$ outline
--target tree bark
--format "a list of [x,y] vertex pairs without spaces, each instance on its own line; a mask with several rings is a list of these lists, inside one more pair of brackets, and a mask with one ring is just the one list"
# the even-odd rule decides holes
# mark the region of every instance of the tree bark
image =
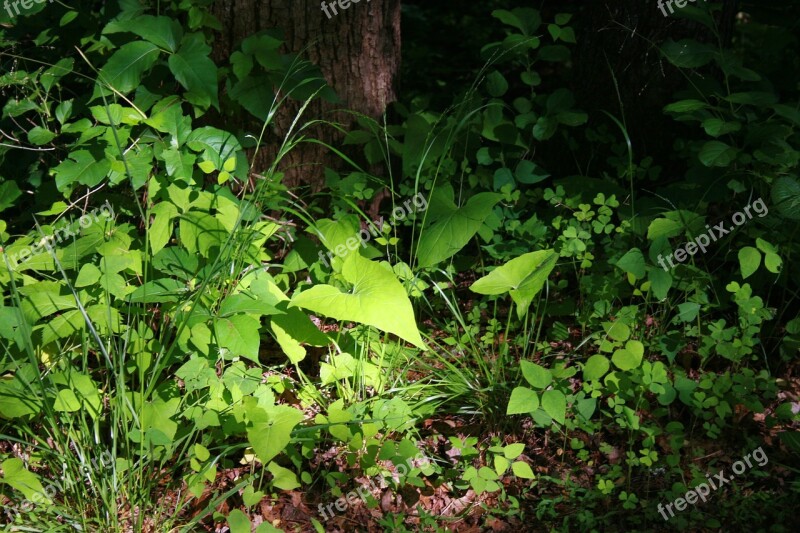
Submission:
[[[303,122],[323,118],[351,127],[355,122],[354,117],[339,110],[349,109],[376,119],[380,119],[388,104],[396,99],[395,85],[400,63],[400,0],[361,0],[344,10],[335,2],[336,15],[329,6],[330,19],[323,11],[319,0],[216,0],[211,12],[222,22],[223,32],[215,48],[216,58],[227,58],[244,38],[263,29],[279,28],[284,32],[285,52],[298,53],[319,66],[328,83],[341,99],[336,106],[318,99],[305,110]],[[313,191],[324,187],[324,166],[337,167],[340,161],[319,144],[303,143],[283,160],[279,168],[286,173],[283,183],[288,186],[309,185]],[[301,106],[300,102],[289,100],[275,117],[274,130],[276,135],[271,136],[259,152],[254,168],[258,173],[268,168],[275,155],[279,144]],[[332,128],[319,125],[307,130],[308,134],[334,146],[341,145],[341,136]]]

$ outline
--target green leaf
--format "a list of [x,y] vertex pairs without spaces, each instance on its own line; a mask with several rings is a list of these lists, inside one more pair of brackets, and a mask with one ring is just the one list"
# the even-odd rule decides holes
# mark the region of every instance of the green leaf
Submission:
[[270,462],[267,469],[273,476],[272,485],[282,490],[292,490],[301,486],[297,479],[296,474],[292,471],[281,466],[274,462]]
[[55,138],[55,133],[52,132],[40,126],[36,126],[30,130],[27,135],[29,141],[34,145],[44,145],[50,142]]
[[595,354],[587,360],[583,367],[583,378],[587,381],[594,381],[599,379],[606,374],[610,367],[609,361],[603,354]]
[[[20,307],[26,319],[33,323],[42,318],[57,312],[77,308],[74,295],[61,295],[54,291],[43,290],[37,287],[40,292],[34,292],[22,301]],[[35,285],[30,286],[35,288]]]
[[494,191],[499,191],[505,186],[510,184],[512,186],[512,190],[516,186],[512,172],[507,168],[499,168],[494,172],[493,187]]
[[74,412],[80,410],[81,406],[81,403],[78,399],[73,391],[69,389],[61,389],[56,396],[53,407],[54,411],[67,412]]
[[693,302],[684,302],[678,305],[679,312],[678,317],[680,321],[685,323],[690,322],[695,320],[701,308],[700,304]]
[[422,229],[416,250],[418,266],[422,268],[433,266],[453,256],[465,246],[479,230],[498,202],[502,199],[502,195],[494,193],[479,193],[471,197],[463,207],[457,207],[453,200],[454,195],[452,187],[448,185],[437,190],[437,208],[432,201],[428,216],[428,224]]
[[517,461],[512,464],[512,470],[515,476],[519,478],[526,479],[535,479],[535,476],[530,466],[526,463],[521,461]]
[[100,71],[97,85],[92,99],[96,98],[104,91],[108,92],[107,87],[109,85],[123,94],[127,93],[140,86],[142,75],[153,66],[158,59],[161,51],[156,45],[143,41],[135,41],[124,45],[112,55]]
[[246,412],[251,424],[247,431],[248,440],[260,461],[265,464],[281,453],[291,440],[291,433],[294,428],[304,417],[302,412],[294,408],[284,405],[275,405],[266,409],[259,407],[254,402],[246,404]]
[[205,107],[211,104],[218,108],[218,94],[217,67],[210,58],[211,48],[206,44],[202,33],[193,33],[185,36],[177,53],[170,56],[168,62],[170,69],[180,83],[189,91],[198,97],[197,103]]
[[800,183],[794,177],[784,176],[776,179],[773,184],[771,194],[773,202],[782,216],[791,220],[800,220]]
[[419,333],[411,304],[405,290],[391,270],[369,260],[356,253],[351,253],[346,257],[342,269],[343,278],[354,287],[346,293],[331,285],[317,285],[293,296],[290,305],[304,308],[343,321],[352,321],[372,326],[396,335],[423,350],[427,349]]
[[187,392],[203,389],[218,381],[216,373],[214,369],[210,368],[208,360],[201,358],[193,358],[182,365],[174,374],[183,381]]
[[515,170],[514,177],[520,183],[531,185],[542,181],[551,176],[541,169],[533,162],[526,160],[521,160],[518,164]]
[[525,447],[525,443],[513,443],[504,447],[503,452],[506,459],[513,460],[520,456],[523,452]]
[[213,161],[208,160],[202,161],[197,165],[205,174],[209,174],[217,170],[217,169]]
[[616,350],[612,357],[612,362],[620,369],[624,371],[636,369],[641,365],[644,353],[644,345],[640,342],[635,340],[627,341],[625,348]]
[[187,145],[193,150],[204,153],[205,159],[210,160],[214,163],[215,168],[222,168],[224,162],[230,158],[235,156],[242,148],[235,136],[232,133],[209,126],[206,126],[192,130],[186,141]]
[[721,119],[715,118],[709,118],[703,121],[702,125],[707,134],[713,137],[719,137],[726,134],[738,131],[741,129],[741,123],[737,122],[727,122]]
[[268,76],[254,76],[246,76],[245,78],[233,85],[229,92],[230,97],[238,103],[254,116],[262,120],[268,116],[275,97],[272,87],[272,83]]
[[736,159],[737,153],[736,149],[720,141],[708,141],[701,149],[698,157],[703,164],[708,167],[727,167]]
[[184,182],[188,183],[192,179],[193,169],[196,159],[194,154],[188,153],[176,148],[171,148],[163,151],[161,155],[165,162],[168,175]]
[[566,410],[566,396],[561,391],[555,390],[548,390],[543,393],[541,403],[545,412],[556,421],[562,424],[565,422]]
[[694,99],[687,99],[672,103],[664,107],[664,112],[675,113],[685,113],[707,108],[708,104],[702,101]]
[[107,34],[121,32],[131,32],[159,47],[169,52],[175,52],[178,48],[178,44],[183,36],[183,32],[180,24],[177,20],[169,17],[163,16],[140,15],[140,16],[127,20],[111,21],[103,30],[103,34]]
[[494,461],[495,471],[498,476],[502,476],[507,470],[511,463],[506,458],[501,455],[494,455],[493,459]]
[[649,224],[647,236],[648,240],[655,240],[662,237],[669,238],[680,235],[684,228],[684,224],[680,221],[667,218],[656,218]]
[[630,336],[631,331],[629,327],[623,322],[618,320],[610,323],[604,323],[604,326],[609,337],[614,340],[622,342],[627,340]]
[[73,58],[63,58],[54,65],[43,72],[40,78],[40,82],[46,91],[50,91],[54,84],[61,78],[73,70],[74,60]]
[[159,303],[176,302],[180,300],[186,289],[185,285],[180,280],[169,278],[150,281],[139,287],[127,297],[131,303]]
[[38,503],[45,503],[50,504],[51,500],[47,495],[37,475],[30,472],[26,469],[22,460],[15,458],[6,460],[2,464],[3,475],[0,479],[0,483],[8,484],[13,488],[19,491],[24,495],[26,499]]
[[0,183],[0,212],[1,212],[14,205],[16,199],[20,197],[22,193],[19,188],[16,182],[12,181],[8,181]]
[[761,263],[761,253],[755,248],[747,246],[739,250],[738,257],[741,271],[743,279],[746,279],[758,270]]
[[492,16],[498,19],[505,24],[518,29],[526,36],[532,36],[541,24],[541,16],[537,10],[530,8],[516,8],[511,11],[499,9],[492,12]]
[[494,97],[500,97],[506,93],[509,87],[508,83],[502,74],[497,71],[492,71],[487,77],[487,90],[490,95]]
[[285,313],[273,305],[260,299],[243,294],[234,294],[225,298],[220,305],[219,316],[223,317],[238,313],[245,313],[258,316],[271,315],[279,315]]
[[153,221],[147,231],[148,238],[151,248],[150,253],[154,255],[164,248],[168,243],[172,236],[173,232],[173,221],[178,215],[178,211],[176,206],[169,202],[164,201],[157,204],[152,208],[151,213],[153,217]]
[[252,485],[248,485],[243,492],[242,497],[244,504],[248,507],[252,507],[259,503],[265,496],[265,492],[261,491],[256,491]]
[[88,187],[94,187],[100,183],[106,176],[111,168],[111,163],[106,159],[95,160],[94,156],[87,150],[79,150],[70,152],[69,159],[66,159],[53,169],[55,175],[56,187],[61,192],[68,192],[73,184],[77,184],[84,185]]
[[666,298],[670,288],[672,287],[673,279],[671,275],[660,267],[656,268],[649,268],[648,274],[648,278],[651,284],[651,288],[653,296],[660,301],[662,301]]
[[202,462],[207,461],[210,457],[210,453],[208,449],[204,446],[200,444],[194,444],[194,454],[197,459]]
[[782,260],[779,255],[769,252],[765,254],[764,260],[765,266],[770,273],[777,274],[781,273],[782,266]]
[[478,280],[470,286],[470,290],[478,294],[491,295],[498,295],[508,292],[517,306],[517,313],[520,318],[526,314],[533,299],[540,291],[556,264],[559,255],[552,250],[542,250],[522,255],[509,261]]
[[512,392],[507,408],[507,415],[524,414],[530,413],[536,410],[539,405],[539,399],[537,394],[533,391],[525,387],[516,387]]
[[638,279],[644,279],[646,271],[644,256],[639,248],[634,248],[629,251],[615,263],[615,266],[626,272],[631,274]]
[[523,360],[521,363],[522,373],[525,378],[532,387],[543,389],[547,387],[552,381],[552,376],[551,372],[540,365]]
[[239,509],[233,509],[228,516],[227,520],[230,531],[230,533],[251,533],[251,524],[247,515]]
[[211,257],[216,249],[220,248],[230,236],[230,232],[218,218],[207,213],[196,211],[191,211],[180,216],[179,227],[179,234],[182,245],[191,253],[198,253],[204,257]]
[[662,52],[672,64],[680,68],[699,68],[711,62],[718,53],[716,49],[712,46],[700,43],[692,39],[684,39],[678,42],[670,40],[665,43],[661,48]]
[[240,357],[245,357],[253,361],[258,362],[260,342],[259,330],[260,324],[259,320],[247,315],[242,314],[223,318],[214,318],[214,330],[218,346],[229,351],[229,356]]

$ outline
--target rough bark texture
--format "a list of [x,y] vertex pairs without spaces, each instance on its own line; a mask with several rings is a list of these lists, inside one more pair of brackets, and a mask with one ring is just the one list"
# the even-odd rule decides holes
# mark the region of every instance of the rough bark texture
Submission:
[[[335,106],[320,100],[312,103],[305,111],[304,118],[308,120],[322,117],[349,126],[354,122],[353,117],[336,109],[350,109],[377,119],[383,114],[387,105],[395,100],[395,84],[400,62],[400,0],[362,0],[343,11],[336,3],[337,15],[329,8],[330,20],[322,10],[320,0],[218,0],[213,7],[213,12],[223,24],[223,33],[215,49],[216,58],[226,58],[242,39],[262,29],[280,28],[284,33],[286,52],[300,53],[320,67],[328,82],[342,101]],[[283,183],[289,186],[308,185],[315,190],[322,188],[324,166],[336,167],[339,161],[318,144],[305,143],[283,160],[280,168],[288,173]],[[275,131],[259,154],[255,166],[257,172],[267,168],[274,157],[278,142],[286,132],[301,105],[291,100],[276,116]],[[341,148],[341,136],[332,128],[319,126],[307,131],[313,136]]]

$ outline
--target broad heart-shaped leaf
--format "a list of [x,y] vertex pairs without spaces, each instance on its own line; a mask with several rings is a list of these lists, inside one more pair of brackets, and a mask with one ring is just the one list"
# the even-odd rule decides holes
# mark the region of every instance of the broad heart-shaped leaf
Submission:
[[109,85],[123,94],[131,91],[140,85],[142,75],[154,65],[158,58],[161,51],[156,45],[145,41],[135,41],[124,45],[112,55],[100,71],[98,81],[92,99],[96,98],[103,93],[108,94],[112,92],[106,87]]
[[520,318],[525,315],[532,300],[539,293],[555,265],[559,255],[552,250],[542,250],[526,254],[511,260],[494,270],[471,285],[470,290],[479,294],[490,295],[496,295],[508,292],[517,306],[517,313]]
[[564,394],[557,390],[548,390],[543,393],[541,404],[545,412],[556,421],[562,424],[565,422],[566,410],[566,398]]
[[257,362],[260,343],[259,329],[260,321],[245,314],[239,314],[228,317],[214,319],[214,329],[218,346],[227,349],[231,356],[247,358]]
[[747,246],[739,250],[738,256],[741,272],[744,280],[757,271],[761,263],[761,253],[755,248]]
[[37,475],[32,473],[26,469],[22,460],[15,458],[6,460],[2,464],[3,475],[0,479],[0,482],[9,485],[23,494],[26,499],[36,503],[50,503],[51,501],[47,495]]
[[436,193],[436,203],[432,199],[428,216],[429,224],[423,228],[417,249],[417,263],[420,268],[426,268],[437,264],[451,257],[464,247],[478,231],[497,203],[502,199],[502,195],[494,193],[480,193],[471,197],[463,207],[457,207],[453,200],[454,195],[452,187],[446,186]]
[[539,399],[537,394],[533,391],[525,387],[516,387],[512,392],[507,408],[507,414],[510,415],[531,413],[537,409],[539,405]]
[[202,33],[193,33],[185,36],[177,53],[170,56],[168,62],[170,69],[180,83],[188,90],[199,98],[198,103],[206,107],[211,104],[218,108],[218,94],[217,67],[210,58],[211,49],[205,42]]
[[632,340],[627,342],[625,348],[616,350],[612,357],[612,362],[620,369],[624,371],[636,369],[641,365],[644,353],[644,347],[642,343],[638,341]]
[[259,407],[253,398],[253,401],[245,401],[246,414],[251,424],[247,431],[248,440],[260,461],[266,465],[290,443],[292,430],[304,417],[301,411],[286,405],[277,405],[266,408]]
[[350,253],[345,260],[342,269],[342,274],[345,280],[354,286],[349,293],[344,293],[337,288],[329,285],[318,285],[293,296],[290,305],[304,308],[342,321],[351,321],[369,325],[394,334],[420,348],[426,350],[415,321],[412,306],[404,289],[391,270],[369,260],[356,253]]

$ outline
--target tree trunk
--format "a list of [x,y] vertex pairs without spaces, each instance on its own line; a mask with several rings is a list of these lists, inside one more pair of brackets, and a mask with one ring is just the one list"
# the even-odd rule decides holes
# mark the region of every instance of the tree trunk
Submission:
[[[330,18],[324,13],[319,0],[217,0],[211,9],[223,25],[223,31],[215,49],[216,58],[227,58],[244,38],[263,29],[279,28],[284,32],[285,52],[298,53],[319,66],[329,85],[335,90],[341,101],[335,106],[318,99],[305,110],[303,122],[321,118],[340,123],[349,128],[355,121],[352,115],[336,110],[349,109],[376,119],[380,118],[389,103],[395,100],[395,84],[400,62],[400,0],[362,0],[356,3],[340,0],[349,8],[342,10],[338,1],[327,8]],[[319,144],[303,143],[283,160],[279,168],[286,173],[283,183],[288,186],[309,185],[313,191],[324,187],[324,166],[341,166],[336,157]],[[274,130],[279,137],[271,136],[259,152],[254,168],[258,173],[268,168],[276,153],[279,142],[287,132],[302,103],[289,100],[275,117]],[[332,128],[319,125],[307,130],[309,135],[339,148],[342,136]]]

